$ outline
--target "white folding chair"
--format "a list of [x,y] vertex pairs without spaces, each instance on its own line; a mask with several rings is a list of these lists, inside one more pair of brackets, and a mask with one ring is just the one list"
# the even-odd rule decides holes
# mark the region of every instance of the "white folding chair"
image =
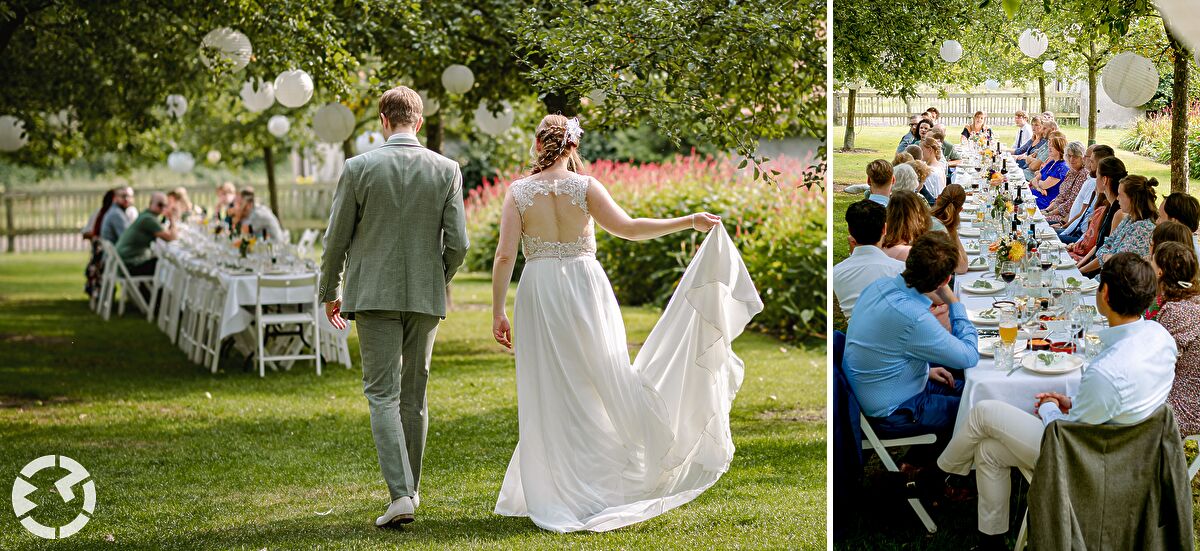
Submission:
[[188,278],[184,269],[176,257],[170,255],[160,258],[160,269],[165,271],[161,292],[161,297],[158,305],[157,322],[159,329],[165,333],[173,344],[177,343],[177,338],[182,299],[186,289]]
[[300,239],[296,245],[297,252],[302,256],[307,255],[310,249],[314,246],[319,233],[316,229],[306,229],[302,234]]
[[[259,372],[261,377],[265,377],[265,368],[266,362],[313,359],[315,363],[317,376],[321,375],[321,355],[319,318],[322,314],[317,301],[319,273],[313,272],[300,275],[267,275],[259,274],[257,278],[255,316]],[[306,333],[306,328],[312,328],[311,354],[289,353],[268,356],[265,345],[267,326],[300,325],[302,335]],[[264,313],[262,297],[264,289],[311,288],[311,300],[301,304],[311,304],[309,312],[275,313]]]
[[185,268],[187,275],[186,289],[181,296],[181,311],[178,335],[178,345],[188,358],[195,363],[199,363],[198,357],[202,353],[201,342],[207,311],[207,298],[212,289],[211,280],[203,271],[196,267],[190,265]]
[[206,366],[215,374],[219,366],[221,343],[220,332],[223,316],[223,312],[226,290],[219,280],[213,276],[206,275],[204,279],[205,293],[198,305],[199,310],[197,330],[195,339],[194,354],[196,363]]
[[325,316],[319,316],[320,320],[321,340],[322,353],[326,364],[333,363],[340,363],[348,369],[352,367],[348,341],[350,330],[348,326],[345,330],[340,330],[333,326]]
[[[101,240],[107,262],[111,262],[111,267],[107,270],[110,274],[107,291],[115,291],[115,286],[119,284],[121,288],[121,294],[118,309],[118,315],[124,315],[126,302],[131,299],[143,312],[147,312],[151,309],[140,291],[140,285],[152,283],[154,276],[132,276],[117,253],[114,245],[110,242]],[[107,321],[111,308],[112,292],[102,299],[107,300],[103,316]]]
[[[1188,465],[1188,473],[1189,479],[1195,479],[1197,472],[1200,472],[1200,454]],[[1200,446],[1200,435],[1189,435],[1184,438],[1185,445],[1189,441],[1195,442]]]
[[160,241],[155,241],[151,243],[151,249],[154,254],[159,260],[156,266],[155,272],[152,276],[150,298],[146,315],[147,322],[155,323],[156,308],[161,308],[159,294],[165,292],[167,280],[169,278],[170,270],[166,265],[163,252],[164,248]]
[[[910,437],[895,439],[882,440],[875,434],[866,417],[860,414],[861,425],[864,438],[861,445],[863,450],[874,450],[878,455],[888,471],[896,473],[900,472],[898,467],[886,448],[891,448],[916,445],[932,444],[936,442],[936,434],[926,434]],[[932,534],[936,532],[937,527],[918,498],[910,496],[907,500],[910,506],[919,518],[928,532]]]

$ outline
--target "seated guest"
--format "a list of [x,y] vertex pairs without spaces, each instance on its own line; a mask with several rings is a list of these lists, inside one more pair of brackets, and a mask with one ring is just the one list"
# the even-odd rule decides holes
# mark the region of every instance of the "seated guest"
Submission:
[[168,202],[168,206],[178,219],[183,222],[203,216],[203,213],[196,208],[189,199],[186,188],[182,187],[178,187],[167,193]]
[[922,139],[920,143],[924,160],[927,164],[931,172],[925,183],[925,187],[934,198],[940,195],[947,182],[947,166],[942,158],[942,152],[941,143],[935,139],[928,136]]
[[96,240],[100,235],[100,230],[104,216],[112,205],[115,193],[115,189],[111,189],[106,191],[102,198],[102,204],[100,208],[92,213],[87,221],[81,230],[81,235],[85,240],[92,241]]
[[888,204],[894,179],[892,166],[885,160],[878,159],[871,162],[867,167],[867,180],[870,187],[869,199],[876,202],[885,207]]
[[847,318],[851,317],[854,306],[861,292],[871,283],[880,278],[896,276],[904,270],[904,263],[887,256],[879,247],[885,230],[886,208],[873,201],[863,200],[850,205],[846,212],[846,221],[849,228],[849,244],[851,252],[850,256],[833,267],[831,274],[831,280],[834,293],[842,310]]
[[912,156],[906,152],[900,152],[895,155],[892,162],[892,167],[914,160]]
[[1043,121],[1040,117],[1034,117],[1030,123],[1031,139],[1027,144],[1019,148],[1013,149],[1013,157],[1016,161],[1018,167],[1025,171],[1028,180],[1032,180],[1032,176],[1030,172],[1028,163],[1032,158],[1036,158],[1039,152],[1048,148],[1046,128]]
[[[1047,221],[1052,225],[1066,222],[1070,214],[1070,210],[1089,175],[1085,165],[1085,148],[1081,142],[1071,142],[1066,145],[1065,156],[1066,173],[1058,187],[1058,194],[1047,206],[1045,210]],[[1044,180],[1041,184],[1048,184]]]
[[920,159],[916,159],[908,163],[916,172],[919,184],[917,191],[920,196],[926,200],[928,206],[932,206],[936,200],[936,196],[929,189],[931,177],[934,173],[926,162]]
[[[889,257],[903,261],[907,258],[912,244],[917,238],[933,229],[933,219],[930,214],[928,205],[920,196],[910,192],[901,192],[894,189],[887,208],[886,227],[881,248]],[[939,229],[943,229],[942,224],[938,222]]]
[[906,162],[893,166],[893,176],[894,182],[891,190],[893,195],[898,191],[906,191],[916,193],[920,186],[920,182],[915,171],[910,164]]
[[950,174],[953,174],[953,169],[960,164],[961,159],[954,147],[945,141],[945,131],[935,126],[927,135],[938,141],[941,147],[941,153]]
[[[1100,332],[1103,349],[1082,373],[1077,393],[1073,398],[1056,393],[1036,394],[1037,416],[1025,409],[997,400],[982,400],[971,409],[965,428],[961,426],[937,461],[939,467],[948,473],[966,475],[975,467],[978,493],[978,529],[987,539],[981,548],[1004,549],[1004,535],[1010,526],[1009,509],[1013,466],[1032,473],[1037,462],[1044,426],[1058,419],[1087,424],[1134,424],[1149,417],[1165,402],[1172,386],[1177,356],[1176,345],[1170,334],[1159,324],[1141,319],[1141,314],[1155,297],[1157,284],[1152,267],[1140,256],[1122,252],[1105,264],[1096,297],[1098,311],[1107,318],[1110,327]],[[859,307],[865,305],[866,291]]]
[[1117,199],[1126,214],[1105,241],[1096,250],[1095,258],[1080,270],[1086,275],[1099,270],[1107,260],[1117,253],[1130,252],[1146,258],[1150,253],[1149,241],[1155,226],[1154,222],[1157,215],[1155,188],[1158,184],[1157,180],[1136,175],[1129,175],[1120,182]]
[[1067,252],[1077,263],[1085,259],[1094,249],[1103,223],[1110,205],[1108,191],[1099,192],[1090,210],[1091,214],[1087,223],[1085,232],[1075,241],[1067,246]]
[[[962,387],[945,368],[958,369],[972,368],[978,363],[977,332],[968,319],[965,308],[948,285],[958,260],[959,250],[946,233],[930,232],[915,240],[901,275],[878,280],[868,286],[859,297],[848,329],[843,366],[848,382],[875,431],[883,438],[897,438],[933,432],[945,435],[953,428]],[[930,310],[935,300],[948,305],[951,328],[948,332]]]
[[1050,153],[1047,163],[1038,171],[1038,175],[1029,185],[1034,194],[1038,208],[1044,210],[1056,199],[1060,191],[1060,186],[1070,169],[1065,159],[1066,139],[1061,135],[1054,135],[1049,139]]
[[224,182],[217,187],[216,194],[216,203],[213,212],[216,217],[231,227],[236,227],[235,221],[233,215],[237,200],[237,190],[231,182]]
[[1097,189],[1107,196],[1109,206],[1104,213],[1104,217],[1099,227],[1094,244],[1081,258],[1077,259],[1077,265],[1081,270],[1085,266],[1093,263],[1096,252],[1107,240],[1113,229],[1119,225],[1126,215],[1122,205],[1118,199],[1118,184],[1128,175],[1122,161],[1115,157],[1109,157],[1099,162],[1097,168]]
[[932,218],[942,224],[942,229],[932,228],[936,231],[944,231],[950,235],[952,242],[956,244],[960,252],[960,258],[954,274],[965,274],[968,270],[968,256],[958,234],[961,213],[966,199],[965,189],[960,184],[949,184],[938,197],[931,211]]
[[934,107],[929,107],[924,113],[924,117],[928,119],[936,125],[939,121],[940,117],[940,113],[938,109]]
[[1060,132],[1056,123],[1049,121],[1045,121],[1042,126],[1045,137],[1043,143],[1033,148],[1031,155],[1026,160],[1026,167],[1027,179],[1032,180],[1038,172],[1048,160],[1050,152],[1049,145],[1053,137],[1057,134],[1061,135],[1065,141],[1065,135]]
[[1172,406],[1181,435],[1200,435],[1200,281],[1197,277],[1200,266],[1192,246],[1171,242],[1156,245],[1153,257],[1153,266],[1158,278],[1158,294],[1156,302],[1145,315],[1146,319],[1157,321],[1169,332],[1174,339],[1179,355],[1175,364],[1174,379],[1167,401]]
[[1028,123],[1027,113],[1023,110],[1017,110],[1014,115],[1014,123],[1017,128],[1017,134],[1012,145],[1013,151],[1019,150],[1023,147],[1027,147],[1032,141],[1033,136],[1031,127]]
[[[1200,202],[1192,196],[1182,192],[1177,192],[1168,195],[1164,200],[1158,214],[1158,221],[1159,225],[1168,220],[1173,220],[1181,223],[1194,235],[1200,226]],[[1200,256],[1200,246],[1194,244],[1198,256]]]
[[1084,158],[1085,168],[1088,173],[1088,177],[1085,181],[1071,206],[1068,218],[1065,222],[1055,228],[1061,240],[1065,243],[1069,244],[1078,240],[1085,230],[1097,197],[1096,188],[1096,176],[1099,162],[1106,158],[1114,156],[1114,152],[1111,147],[1104,145],[1094,145],[1087,148]]
[[986,124],[987,118],[986,113],[982,111],[977,111],[974,115],[971,123],[965,126],[960,135],[965,139],[973,141],[980,139],[991,140],[993,136],[992,129]]
[[238,215],[240,232],[252,234],[274,240],[282,239],[283,233],[277,218],[268,206],[257,204],[253,188],[247,187],[239,191],[238,202]]
[[[1152,232],[1150,242],[1150,251],[1156,250],[1159,245],[1170,242],[1175,242],[1190,247],[1194,248],[1194,243],[1193,234],[1181,223],[1169,220],[1157,224]],[[1147,256],[1148,261],[1153,255],[1152,253]]]
[[921,116],[917,115],[913,115],[910,120],[910,131],[902,137],[896,149],[897,153],[904,151],[906,147],[916,142],[919,138],[919,123],[923,120]]
[[103,220],[105,215],[113,203],[115,191],[110,189],[104,193],[101,207],[95,212],[91,216],[81,232],[84,239],[90,242],[91,250],[89,261],[85,268],[85,292],[89,297],[99,290],[103,269],[103,262],[102,247],[99,239]]
[[[171,241],[177,238],[175,215],[168,208],[166,194],[156,192],[151,195],[150,204],[147,210],[141,213],[138,217],[121,236],[116,245],[117,252],[131,275],[153,275],[158,258],[153,257],[150,247],[156,238]],[[164,215],[168,216],[170,223],[169,228],[164,228],[158,219]]]
[[126,229],[132,220],[128,214],[128,209],[132,208],[134,192],[128,185],[114,189],[113,201],[112,205],[104,215],[101,226],[100,237],[113,243],[117,242],[120,236]]

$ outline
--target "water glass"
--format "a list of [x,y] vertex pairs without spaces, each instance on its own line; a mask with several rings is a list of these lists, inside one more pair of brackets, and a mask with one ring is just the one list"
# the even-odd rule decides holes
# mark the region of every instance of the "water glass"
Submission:
[[1011,344],[1006,344],[999,340],[993,342],[992,351],[994,360],[994,364],[997,369],[1004,370],[1008,370],[1012,368],[1014,364],[1015,346]]

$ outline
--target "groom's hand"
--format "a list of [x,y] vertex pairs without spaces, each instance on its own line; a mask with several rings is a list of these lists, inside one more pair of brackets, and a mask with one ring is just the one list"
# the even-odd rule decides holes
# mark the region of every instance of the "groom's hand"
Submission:
[[326,316],[332,325],[339,330],[344,330],[346,326],[345,320],[340,316],[342,299],[336,299],[332,301],[324,303]]

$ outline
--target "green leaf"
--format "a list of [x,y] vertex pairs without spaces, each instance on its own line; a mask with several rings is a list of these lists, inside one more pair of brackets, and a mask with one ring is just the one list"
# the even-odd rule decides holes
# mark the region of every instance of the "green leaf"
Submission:
[[1005,13],[1009,19],[1012,19],[1016,16],[1021,4],[1021,0],[1002,0],[1002,6]]

